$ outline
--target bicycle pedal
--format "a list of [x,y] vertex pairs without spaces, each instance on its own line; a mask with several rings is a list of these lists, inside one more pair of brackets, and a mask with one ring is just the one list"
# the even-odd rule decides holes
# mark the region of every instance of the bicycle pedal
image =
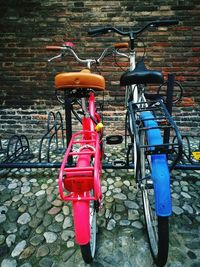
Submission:
[[126,162],[122,160],[115,160],[112,162],[112,166],[115,167],[122,167],[126,165]]
[[121,144],[123,141],[123,136],[121,135],[108,135],[110,136],[106,136],[106,143],[110,145],[117,144]]

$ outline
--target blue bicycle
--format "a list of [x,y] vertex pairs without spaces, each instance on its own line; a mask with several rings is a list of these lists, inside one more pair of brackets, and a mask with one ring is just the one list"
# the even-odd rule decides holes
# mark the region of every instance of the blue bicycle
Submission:
[[[129,163],[131,158],[134,165],[134,175],[142,196],[144,215],[150,248],[154,261],[157,266],[163,266],[167,263],[169,242],[169,233],[168,218],[172,212],[172,207],[170,191],[170,172],[179,160],[182,153],[182,142],[180,134],[177,127],[165,105],[165,97],[160,86],[156,94],[148,94],[146,84],[162,84],[166,86],[162,72],[154,70],[147,69],[144,62],[145,53],[141,60],[136,64],[135,42],[140,35],[146,30],[150,28],[165,27],[178,24],[178,20],[157,20],[149,23],[139,30],[133,30],[123,31],[117,28],[108,26],[90,30],[89,35],[95,36],[113,32],[125,37],[129,37],[129,42],[115,44],[113,47],[113,54],[128,58],[129,64],[129,69],[122,74],[120,81],[121,86],[125,86],[126,90],[125,103],[127,108],[126,119],[126,144],[129,135],[130,140],[127,151],[127,163]],[[179,85],[176,92],[176,96],[171,98],[171,102],[177,102],[181,97],[182,93],[182,89]],[[170,136],[176,136],[177,142],[170,142]],[[170,167],[169,164],[169,155],[174,155]]]

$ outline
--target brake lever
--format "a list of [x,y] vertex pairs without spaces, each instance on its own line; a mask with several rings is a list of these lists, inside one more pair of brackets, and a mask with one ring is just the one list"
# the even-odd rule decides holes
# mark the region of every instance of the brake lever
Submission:
[[64,55],[62,53],[60,54],[49,59],[48,58],[48,62],[50,62],[54,60],[55,59],[60,58]]

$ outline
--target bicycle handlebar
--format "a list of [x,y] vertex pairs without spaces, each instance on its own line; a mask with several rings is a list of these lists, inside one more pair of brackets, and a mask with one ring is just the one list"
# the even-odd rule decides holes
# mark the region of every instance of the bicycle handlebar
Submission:
[[55,51],[59,50],[62,51],[61,54],[60,54],[49,59],[48,62],[49,62],[55,59],[63,57],[65,54],[65,52],[69,51],[79,63],[86,64],[87,64],[87,67],[90,68],[92,64],[100,64],[100,63],[102,60],[107,54],[110,48],[111,49],[113,50],[113,47],[109,47],[103,50],[103,51],[98,59],[92,58],[94,59],[83,59],[79,58],[77,54],[72,47],[73,46],[64,45],[62,46],[46,46],[46,49]]
[[176,25],[180,22],[177,20],[155,20],[157,21],[153,21],[147,24],[142,28],[138,30],[123,31],[111,26],[101,27],[94,29],[90,29],[88,32],[89,35],[94,36],[105,34],[110,32],[114,32],[120,34],[118,35],[126,36],[130,36],[128,37],[135,36],[136,36],[141,33],[146,29],[150,27],[152,27],[167,26]]

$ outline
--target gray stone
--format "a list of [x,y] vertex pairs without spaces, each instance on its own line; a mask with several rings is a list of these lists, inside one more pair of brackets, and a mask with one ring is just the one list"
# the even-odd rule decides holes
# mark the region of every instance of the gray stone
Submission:
[[175,214],[178,215],[182,214],[184,212],[182,208],[181,210],[181,208],[177,206],[173,206],[172,209]]
[[20,200],[22,200],[20,199],[24,196],[21,194],[19,195],[17,195],[13,196],[12,201],[17,202]]
[[17,225],[13,222],[14,223],[7,222],[3,224],[3,227],[6,233],[11,234],[12,233],[16,233],[17,231]]
[[124,205],[120,204],[116,204],[116,212],[123,212],[125,209]]
[[196,256],[195,252],[189,250],[187,253],[187,254],[191,260],[193,260],[197,258],[197,254]]
[[104,195],[107,191],[107,187],[106,186],[102,186],[102,192]]
[[106,197],[112,196],[110,195],[113,193],[109,190],[108,190],[105,195],[106,195]]
[[47,245],[43,245],[39,247],[36,254],[36,257],[43,257],[49,254],[50,251],[48,246]]
[[63,223],[63,229],[64,229],[68,228],[72,226],[72,219],[70,217],[66,217]]
[[193,214],[193,208],[189,205],[186,203],[183,205],[183,209],[187,211],[189,214]]
[[126,207],[130,209],[139,209],[139,205],[133,201],[130,201],[128,200],[124,202]]
[[28,207],[28,212],[32,215],[33,215],[37,212],[37,208],[34,204],[34,206]]
[[33,178],[28,181],[31,183],[36,183],[37,181],[37,180]]
[[0,245],[4,243],[5,239],[5,236],[1,234],[0,237]]
[[71,248],[74,247],[74,241],[70,240],[68,241],[67,242],[67,248]]
[[10,247],[14,244],[16,239],[16,235],[12,234],[11,234],[7,236],[6,241],[7,246]]
[[27,225],[22,225],[19,229],[19,234],[22,239],[27,239],[29,237],[31,230],[29,226]]
[[12,257],[15,257],[20,255],[24,249],[26,245],[26,241],[24,240],[22,240],[22,241],[18,243],[14,249],[11,254]]
[[30,192],[31,188],[29,187],[31,186],[25,185],[22,187],[21,188],[21,194],[25,194],[29,192]]
[[181,192],[181,195],[185,198],[190,199],[191,197],[188,193],[184,192]]
[[43,219],[43,224],[45,227],[49,226],[52,222],[53,219],[51,215],[47,214],[46,213]]
[[10,222],[15,222],[17,219],[19,215],[19,213],[16,209],[12,209],[12,207],[10,210],[10,207],[7,213],[7,216]]
[[0,206],[0,214],[6,214],[8,210],[9,209],[5,206]]
[[106,202],[111,203],[115,200],[114,199],[112,196],[107,196],[106,197],[105,196]]
[[172,198],[177,199],[181,198],[180,197],[180,195],[176,193],[172,193]]
[[62,210],[64,215],[66,216],[69,215],[70,211],[69,207],[67,206],[63,206]]
[[44,211],[41,209],[39,209],[35,215],[37,218],[42,219],[44,218]]
[[42,235],[45,237],[47,243],[54,243],[57,239],[57,235],[55,233],[51,232],[46,232]]
[[45,230],[45,227],[43,225],[39,225],[36,230],[37,235],[38,234],[42,234]]
[[61,200],[57,199],[55,200],[51,203],[53,206],[59,207],[63,205],[63,202]]
[[45,189],[44,190],[48,188],[48,185],[46,184],[42,184],[41,187],[41,189]]
[[116,214],[113,215],[113,217],[115,221],[119,221],[121,219],[121,215],[116,213]]
[[74,238],[75,234],[74,235],[74,231],[70,230],[64,230],[61,235],[61,239],[64,241],[68,241],[69,239]]
[[199,248],[200,243],[199,239],[194,239],[186,243],[186,247],[187,247],[192,250],[200,249]]
[[49,231],[57,233],[61,232],[63,228],[61,223],[56,223],[49,225],[48,228]]
[[142,223],[139,221],[134,221],[131,225],[136,228],[138,229],[142,229],[143,227]]
[[18,209],[18,210],[20,213],[24,213],[26,211],[27,207],[27,205],[22,204]]
[[37,197],[45,194],[46,193],[45,190],[41,190],[37,192],[36,193],[35,195],[37,196]]
[[39,261],[39,266],[42,267],[51,267],[53,263],[53,262],[50,258],[46,258],[46,257],[42,259]]
[[0,192],[1,192],[6,189],[6,186],[4,185],[0,185]]
[[7,245],[5,244],[4,244],[0,246],[0,258],[5,258],[6,254],[7,256],[9,252],[9,249]]
[[122,181],[118,181],[114,183],[115,187],[117,188],[121,188],[123,186],[123,182]]
[[109,185],[113,184],[114,182],[115,181],[111,178],[108,178],[107,181]]
[[8,185],[8,189],[12,189],[10,190],[17,188],[17,186],[18,186],[16,182],[12,182],[14,183],[11,183]]
[[122,189],[121,191],[121,188],[115,188],[111,191],[114,193],[121,193]]
[[126,226],[130,225],[130,221],[128,220],[121,220],[119,224],[122,226]]
[[33,228],[37,228],[42,222],[43,221],[42,218],[37,218],[39,217],[34,216],[29,223],[29,226]]
[[0,223],[4,223],[2,222],[6,221],[6,215],[4,214],[0,214]]
[[126,195],[122,193],[117,193],[119,194],[115,194],[113,197],[116,199],[122,200],[126,200],[127,198],[127,196]]
[[3,259],[2,264],[1,262],[1,267],[16,267],[17,265],[17,261],[14,259]]
[[52,206],[52,205],[49,201],[45,201],[45,203],[39,208],[43,211],[46,211],[50,209]]
[[44,237],[41,235],[37,235],[33,236],[30,240],[30,244],[34,245],[32,246],[37,246],[43,242],[44,241]]
[[30,222],[31,221],[31,217],[29,213],[25,213],[23,214],[18,218],[17,223],[22,224],[26,224]]
[[20,266],[21,267],[31,267],[33,266],[29,263],[25,263]]
[[74,254],[75,250],[74,249],[70,249],[68,250],[62,254],[62,260],[65,262]]
[[116,225],[116,221],[114,219],[110,219],[108,222],[107,226],[107,230],[113,230],[114,229]]
[[140,219],[139,218],[139,212],[137,210],[129,209],[128,212],[128,220],[132,220],[132,221]]
[[105,218],[107,219],[112,217],[112,213],[111,213],[110,209],[106,209],[105,212]]
[[25,259],[30,258],[30,257],[35,251],[35,247],[31,246],[29,246],[25,248],[21,254],[19,258],[20,259]]
[[64,215],[60,213],[61,214],[57,214],[55,217],[55,221],[58,222],[62,222],[64,219]]

